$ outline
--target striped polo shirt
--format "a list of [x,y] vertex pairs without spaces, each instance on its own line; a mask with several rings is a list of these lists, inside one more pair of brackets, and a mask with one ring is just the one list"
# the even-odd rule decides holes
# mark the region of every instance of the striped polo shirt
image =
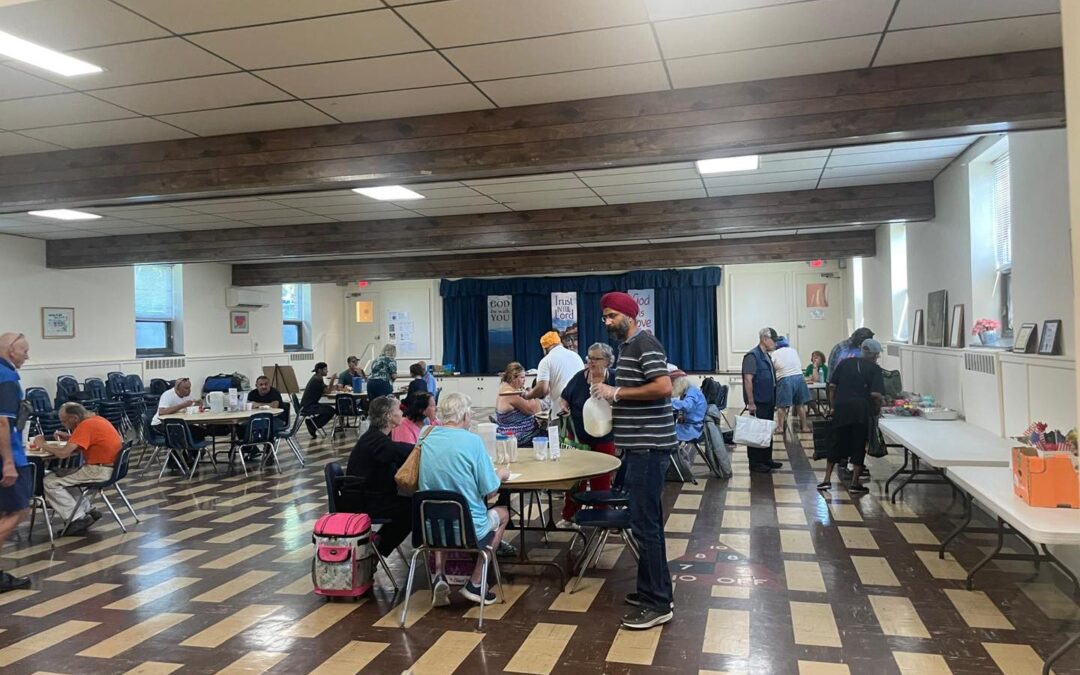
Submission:
[[[670,450],[677,446],[673,413],[669,396],[649,401],[634,401],[621,399],[613,405],[613,430],[617,447],[624,449],[647,449]],[[652,334],[640,329],[620,345],[616,373],[616,387],[641,387],[659,376],[669,376],[664,348]]]

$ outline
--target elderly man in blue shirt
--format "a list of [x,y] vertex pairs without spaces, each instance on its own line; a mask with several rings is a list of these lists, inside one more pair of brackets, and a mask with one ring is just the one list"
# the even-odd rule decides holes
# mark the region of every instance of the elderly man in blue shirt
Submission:
[[707,403],[703,393],[699,387],[691,383],[685,372],[677,368],[669,372],[672,380],[672,408],[676,415],[676,432],[677,440],[681,442],[693,442],[698,440],[703,432],[703,425],[707,407]]

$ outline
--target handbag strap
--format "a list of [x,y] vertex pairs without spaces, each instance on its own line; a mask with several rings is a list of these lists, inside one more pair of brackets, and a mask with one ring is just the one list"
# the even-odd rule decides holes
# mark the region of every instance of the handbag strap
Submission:
[[414,446],[413,450],[419,453],[421,450],[422,443],[429,433],[435,428],[434,425],[430,425],[421,432],[415,445]]

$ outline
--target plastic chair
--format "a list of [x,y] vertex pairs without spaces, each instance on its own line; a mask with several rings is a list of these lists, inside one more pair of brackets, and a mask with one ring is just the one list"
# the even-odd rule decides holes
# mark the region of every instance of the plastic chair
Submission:
[[[296,424],[297,429],[308,419],[313,416],[312,415],[303,411],[298,398],[295,394],[290,394],[293,409],[296,411],[296,419],[300,421]],[[316,435],[320,432],[325,438],[325,429],[319,428]]]
[[25,391],[25,400],[31,405],[31,414],[30,419],[32,436],[35,433],[50,436],[56,431],[62,428],[57,412],[52,408],[53,404],[46,390],[40,387],[31,387]]
[[[182,456],[187,453],[193,453],[194,457],[190,471],[189,480],[192,480],[197,469],[199,462],[204,454],[208,454],[216,470],[216,462],[212,454],[207,452],[209,444],[206,440],[196,442],[192,436],[190,428],[184,421],[176,419],[165,419],[164,424],[164,433],[167,445],[170,450],[170,455],[178,453]],[[161,473],[164,474],[164,465]]]
[[85,378],[83,385],[83,391],[87,398],[81,402],[88,407],[95,406],[107,398],[105,383],[99,378]]
[[274,433],[272,429],[273,417],[272,413],[256,413],[249,418],[244,428],[244,436],[231,446],[228,456],[229,467],[238,455],[245,477],[248,473],[243,455],[244,448],[251,448],[260,449],[268,454],[272,452]]
[[[328,513],[338,513],[337,505],[339,496],[344,488],[348,486],[350,490],[361,489],[365,479],[345,475],[339,462],[330,462],[324,466],[324,475],[327,491]],[[375,552],[380,566],[392,583],[395,593],[400,590],[385,558],[376,548]],[[370,517],[373,526],[389,523],[390,519]],[[399,547],[398,552],[404,558]]]
[[[273,456],[276,464],[279,460],[277,454],[278,446],[281,441],[285,441],[296,457],[301,467],[305,466],[305,462],[303,454],[298,441],[296,437],[300,427],[306,417],[300,413],[295,394],[292,394],[293,406],[297,411],[293,418],[293,422],[284,429],[280,430],[275,433],[273,445],[271,447],[271,452],[267,457]],[[288,415],[288,409],[283,415]]]
[[622,508],[597,509],[591,508],[578,511],[574,516],[574,521],[581,529],[591,529],[580,562],[580,569],[570,593],[576,592],[581,580],[588,568],[597,562],[605,547],[611,531],[618,531],[621,537],[636,559],[640,557],[637,544],[632,535],[630,527],[630,513],[628,509]]
[[126,377],[122,372],[116,371],[106,373],[106,391],[109,398],[115,400],[121,400],[127,392],[127,386]]
[[64,403],[71,401],[80,402],[88,398],[85,393],[81,390],[78,381],[71,375],[62,375],[57,377],[57,385],[55,401],[55,408],[58,409]]
[[43,472],[39,473],[40,464],[36,461],[30,461],[31,472],[32,494],[30,505],[31,509],[29,528],[28,531],[28,542],[32,536],[36,513],[40,508],[46,526],[50,544],[50,548],[55,548],[54,534],[48,510],[48,506],[44,496],[44,492],[43,481],[44,477]]
[[101,400],[97,406],[97,414],[106,419],[116,428],[117,432],[123,435],[127,428],[125,404],[121,401],[111,400]]
[[[339,429],[343,434],[346,429],[357,429],[359,432],[361,412],[357,406],[356,399],[350,395],[340,394],[335,399],[335,408],[336,414],[334,426],[331,434],[331,438],[339,432]],[[350,424],[350,421],[355,421],[355,424]]]
[[[133,442],[128,441],[123,446],[113,466],[112,474],[107,480],[103,481],[80,484],[75,486],[82,492],[72,513],[78,514],[84,502],[92,498],[95,492],[100,496],[122,531],[126,534],[127,530],[120,517],[106,496],[105,490],[111,487],[115,490],[135,520],[139,523],[139,518],[120,486],[119,482],[127,476],[129,458]],[[61,533],[61,537],[66,532],[71,523],[69,520]]]
[[[484,561],[480,587],[480,595],[482,599],[486,598],[488,586],[488,566],[493,565],[500,602],[506,603],[498,561],[490,545],[479,548],[468,504],[460,494],[453,491],[431,490],[418,492],[413,495],[413,516],[412,541],[415,549],[411,557],[405,595],[400,618],[400,626],[404,627],[415,574],[418,556],[429,551],[461,551],[478,553]],[[478,629],[483,629],[483,622],[485,602],[480,602]],[[435,587],[425,560],[424,568],[428,575],[429,586]],[[434,592],[431,599],[434,605]]]
[[[144,409],[141,430],[141,435],[144,446],[138,462],[136,466],[141,467],[146,454],[147,449],[153,449],[149,459],[149,464],[152,464],[158,453],[167,446],[166,440],[164,435],[157,433],[151,426],[155,411],[154,409]],[[185,469],[183,473],[188,473]]]

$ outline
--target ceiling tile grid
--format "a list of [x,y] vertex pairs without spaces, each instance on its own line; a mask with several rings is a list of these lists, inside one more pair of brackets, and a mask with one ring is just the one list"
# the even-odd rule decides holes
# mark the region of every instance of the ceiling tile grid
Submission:
[[[122,140],[100,129],[130,129],[129,142],[233,133],[443,113],[717,84],[856,68],[1058,46],[1061,40],[1058,0],[598,0],[254,0],[37,0],[0,7],[0,29],[103,66],[102,73],[66,79],[11,60],[0,63],[0,134],[0,155],[116,144]],[[91,126],[130,118],[148,118],[144,122]]]

